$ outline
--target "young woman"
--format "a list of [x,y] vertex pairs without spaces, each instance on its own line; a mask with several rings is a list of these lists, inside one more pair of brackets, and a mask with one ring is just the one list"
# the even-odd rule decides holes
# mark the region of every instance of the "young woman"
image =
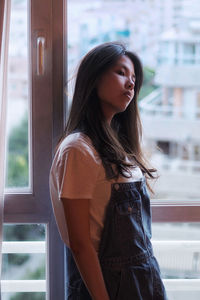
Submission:
[[141,149],[141,125],[138,111],[137,98],[142,84],[143,76],[142,67],[139,59],[134,53],[127,51],[121,43],[105,43],[91,50],[83,59],[78,70],[71,110],[64,135],[57,149],[51,170],[50,179],[50,187],[52,202],[56,219],[61,236],[66,245],[67,273],[67,299],[98,300],[165,300],[166,296],[164,287],[160,277],[159,265],[154,257],[150,240],[151,236],[151,223],[150,202],[146,187],[146,179],[154,178],[155,170],[148,167]]

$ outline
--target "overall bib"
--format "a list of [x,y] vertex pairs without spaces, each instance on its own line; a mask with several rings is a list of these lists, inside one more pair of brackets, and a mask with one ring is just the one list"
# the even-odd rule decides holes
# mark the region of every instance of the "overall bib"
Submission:
[[[114,183],[111,187],[111,196],[106,211],[104,226],[100,242],[99,251],[99,258],[105,282],[110,300],[167,300],[165,289],[160,276],[160,270],[157,261],[154,256],[150,240],[151,236],[151,219],[150,200],[147,192],[145,178],[143,177],[141,181],[122,183]],[[80,275],[70,250],[66,246],[67,262],[67,300],[92,300],[88,292]]]

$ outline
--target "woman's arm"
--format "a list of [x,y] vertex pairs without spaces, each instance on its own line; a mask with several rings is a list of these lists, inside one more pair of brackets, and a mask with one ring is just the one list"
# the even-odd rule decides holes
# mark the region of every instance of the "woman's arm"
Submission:
[[97,254],[91,241],[90,235],[89,212],[89,199],[72,199],[62,198],[66,220],[67,225],[68,229],[70,248],[72,252],[78,268],[83,279],[93,300],[109,300],[109,297],[106,288]]

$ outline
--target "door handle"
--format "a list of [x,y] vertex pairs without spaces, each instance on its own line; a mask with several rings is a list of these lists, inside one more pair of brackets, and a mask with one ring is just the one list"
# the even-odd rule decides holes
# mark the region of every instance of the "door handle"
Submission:
[[45,67],[45,38],[43,37],[38,37],[37,40],[37,75],[39,76],[44,75]]

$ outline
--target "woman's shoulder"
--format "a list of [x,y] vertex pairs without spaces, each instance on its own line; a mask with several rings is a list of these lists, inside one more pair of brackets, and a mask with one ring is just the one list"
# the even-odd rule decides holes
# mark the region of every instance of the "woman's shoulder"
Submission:
[[84,156],[88,156],[94,158],[92,159],[96,159],[99,157],[93,145],[91,140],[85,133],[79,132],[74,132],[65,137],[59,146],[59,153],[61,156],[70,152],[77,152],[83,154]]
[[60,149],[60,150],[64,151],[68,149],[74,148],[79,149],[89,148],[87,147],[92,148],[92,143],[89,137],[85,134],[81,132],[73,132],[64,138],[59,147]]

